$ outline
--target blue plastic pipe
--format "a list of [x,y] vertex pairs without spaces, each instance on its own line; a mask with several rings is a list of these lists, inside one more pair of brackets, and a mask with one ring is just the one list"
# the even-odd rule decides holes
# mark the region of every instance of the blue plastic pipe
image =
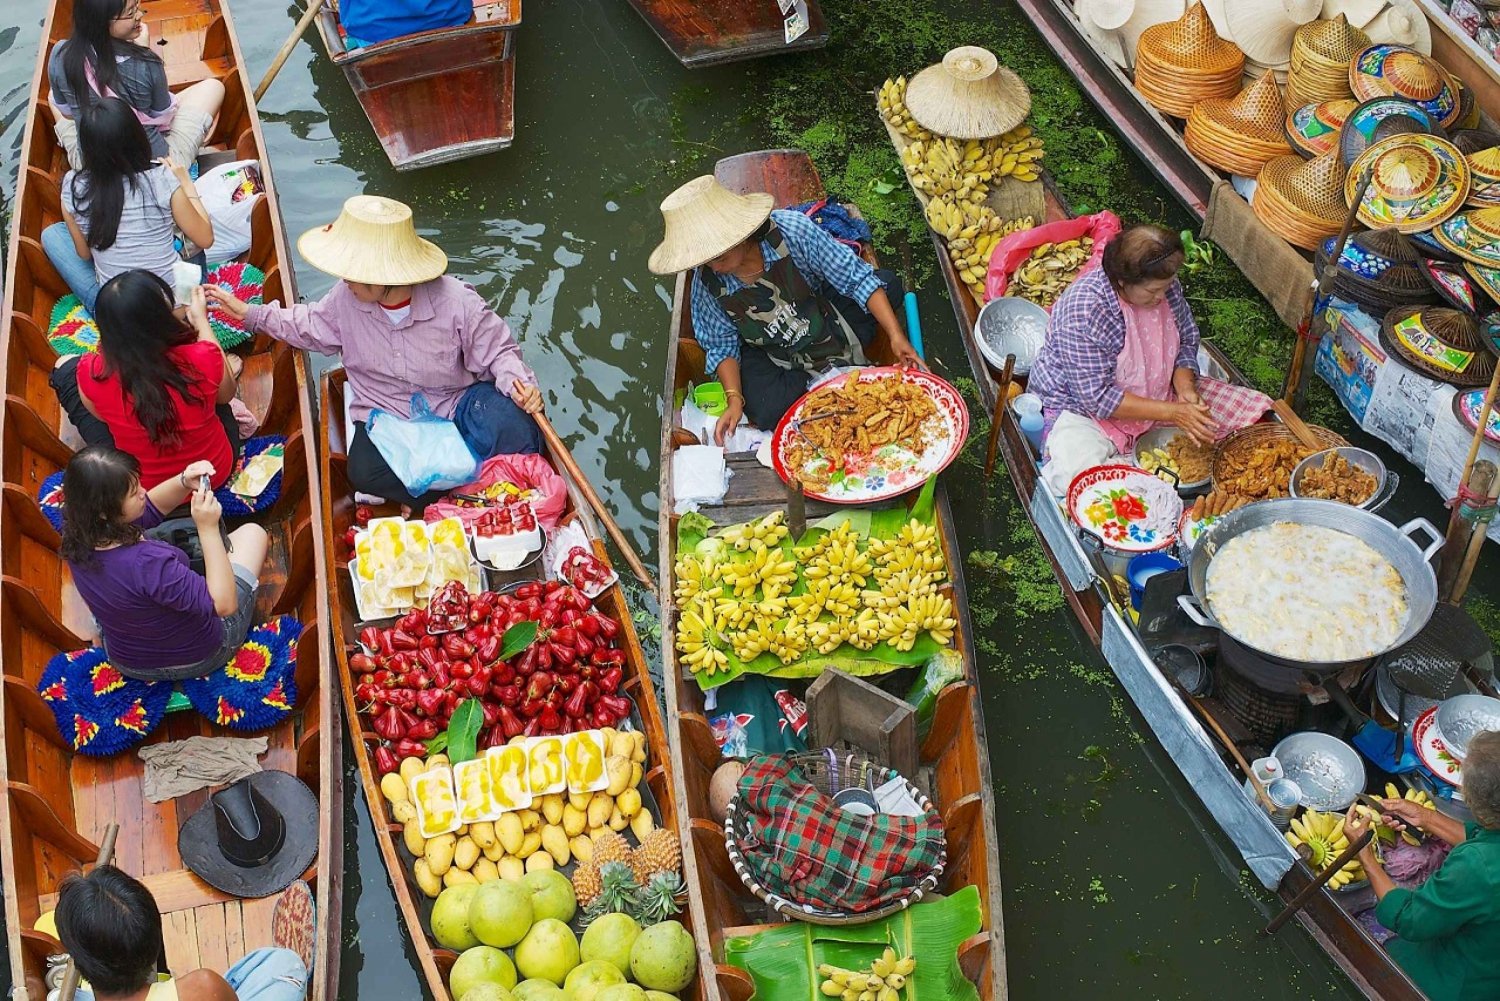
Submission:
[[925,361],[925,353],[918,310],[916,292],[907,290],[904,297],[904,305],[908,337],[917,355]]

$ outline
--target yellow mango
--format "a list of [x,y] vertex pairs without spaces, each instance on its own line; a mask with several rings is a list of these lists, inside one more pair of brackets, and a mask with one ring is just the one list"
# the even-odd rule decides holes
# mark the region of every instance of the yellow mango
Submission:
[[649,810],[643,809],[631,818],[630,827],[638,841],[642,841],[656,826]]
[[432,839],[427,842],[424,855],[427,861],[429,870],[436,876],[444,876],[452,865],[457,841],[456,836],[452,834],[445,834]]
[[443,888],[441,879],[430,872],[425,859],[418,858],[414,867],[414,877],[421,891],[430,898],[436,898]]
[[527,832],[520,848],[515,854],[519,858],[524,860],[537,851],[541,845],[541,835],[539,830],[535,831]]
[[494,823],[498,841],[506,853],[513,855],[517,854],[524,839],[524,826],[518,813],[512,812],[502,814]]
[[452,864],[461,870],[471,870],[481,854],[481,850],[471,837],[460,838],[456,846]]
[[570,838],[569,845],[572,855],[582,863],[591,860],[593,853],[593,841],[583,833]]
[[462,884],[476,884],[478,881],[474,875],[468,871],[453,867],[445,873],[442,880],[445,887],[450,887]]
[[543,816],[549,824],[560,824],[565,804],[565,800],[563,794],[551,794],[542,798],[541,804]]
[[426,842],[422,835],[418,826],[413,823],[403,828],[403,835],[406,847],[411,854],[419,858],[424,854]]
[[492,822],[481,822],[470,825],[469,834],[481,850],[498,843],[497,837]]
[[520,880],[526,873],[524,861],[513,856],[508,856],[497,862],[497,868],[501,878],[515,880]]
[[537,851],[527,858],[525,864],[525,872],[529,873],[545,869],[555,869],[555,864],[551,856],[546,851]]
[[552,858],[558,866],[566,866],[571,858],[571,851],[568,837],[561,825],[549,824],[542,828],[540,834],[542,847]]
[[639,813],[642,807],[642,802],[640,794],[635,788],[628,788],[617,797],[615,802],[616,808],[622,815],[628,819]]
[[[404,759],[400,762],[398,773],[404,786],[409,784],[412,778],[426,770],[426,766],[422,759],[412,756]],[[384,790],[384,784],[382,780],[382,790]]]
[[627,756],[611,755],[606,760],[605,764],[609,782],[605,792],[611,797],[618,796],[624,789],[628,787],[631,773],[631,762]]
[[409,796],[406,783],[398,773],[388,773],[380,780],[380,789],[386,800],[392,804],[409,801]]
[[587,826],[587,801],[581,806],[575,806],[573,802],[566,804],[561,820],[561,825],[568,836],[572,838],[583,833]]
[[498,880],[500,876],[496,863],[486,858],[481,857],[475,864],[471,872],[477,881],[481,884]]

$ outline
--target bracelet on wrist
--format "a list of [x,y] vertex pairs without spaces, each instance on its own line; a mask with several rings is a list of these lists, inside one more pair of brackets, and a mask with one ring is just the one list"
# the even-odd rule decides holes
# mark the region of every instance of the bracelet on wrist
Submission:
[[742,403],[745,402],[745,397],[739,390],[726,390],[725,393],[726,399],[734,397],[738,397]]

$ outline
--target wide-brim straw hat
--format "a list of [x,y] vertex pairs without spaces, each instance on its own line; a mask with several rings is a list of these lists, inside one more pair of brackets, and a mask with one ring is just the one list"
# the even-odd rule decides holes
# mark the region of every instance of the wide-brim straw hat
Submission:
[[1339,15],[1345,16],[1350,24],[1361,29],[1385,9],[1387,0],[1322,0],[1321,19],[1330,20]]
[[752,236],[766,221],[774,205],[774,198],[768,193],[737,194],[730,191],[711,175],[702,175],[684,184],[669,194],[660,204],[665,230],[663,241],[653,250],[648,261],[648,269],[659,275],[668,275],[695,268],[719,256]]
[[[1466,153],[1465,157],[1471,173],[1471,185],[1467,203],[1474,207],[1500,206],[1500,144]],[[1455,148],[1463,149],[1455,142]]]
[[1471,315],[1490,308],[1490,300],[1483,287],[1468,274],[1464,265],[1425,259],[1421,266],[1422,273],[1436,293],[1445,304]]
[[1465,258],[1440,242],[1434,234],[1435,230],[1421,231],[1407,234],[1412,243],[1427,258],[1455,263],[1465,263]]
[[1456,147],[1467,156],[1500,145],[1500,132],[1482,128],[1464,128],[1452,132],[1449,137]]
[[1495,368],[1495,357],[1488,349],[1477,319],[1462,310],[1440,306],[1408,306],[1398,306],[1385,314],[1381,324],[1380,341],[1386,351],[1431,378],[1462,387],[1486,386]]
[[1181,17],[1187,6],[1186,0],[1131,0],[1129,16],[1116,31],[1129,58],[1134,59],[1141,35],[1149,28],[1159,24],[1171,22]]
[[1428,112],[1440,125],[1447,127],[1457,120],[1461,112],[1460,98],[1456,83],[1446,69],[1429,57],[1409,47],[1390,43],[1378,43],[1365,48],[1350,61],[1349,82],[1353,95],[1362,101],[1385,96],[1396,96],[1412,101]]
[[1342,99],[1352,96],[1348,80],[1348,63],[1357,53],[1371,44],[1368,36],[1348,23],[1347,18],[1341,14],[1331,20],[1314,21],[1299,28],[1294,37],[1291,54],[1291,68],[1287,83],[1289,102],[1297,105]]
[[1339,133],[1347,117],[1357,105],[1352,99],[1339,99],[1313,104],[1307,104],[1292,111],[1287,117],[1285,124],[1285,134],[1293,149],[1305,157],[1310,158],[1337,150]]
[[1281,67],[1289,61],[1295,34],[1300,27],[1318,18],[1321,10],[1321,0],[1227,0],[1224,6],[1225,36],[1239,46],[1248,59],[1268,67]]
[[1500,268],[1500,208],[1493,207],[1468,210],[1457,214],[1432,229],[1430,234],[1437,244],[1464,260],[1488,267]]
[[1494,268],[1482,266],[1465,260],[1462,265],[1466,272],[1493,302],[1500,303],[1500,268]]
[[1285,136],[1285,106],[1273,76],[1269,73],[1231,100],[1213,99],[1199,102],[1192,110],[1185,132],[1185,142],[1192,152],[1207,163],[1232,173],[1254,178],[1266,163],[1278,156],[1290,155],[1292,150]]
[[1430,113],[1414,102],[1399,97],[1381,97],[1362,102],[1348,114],[1340,131],[1339,142],[1341,156],[1346,164],[1352,164],[1369,145],[1398,134],[1415,133],[1442,134],[1441,127]]
[[1261,170],[1251,203],[1256,216],[1272,230],[1294,245],[1309,250],[1316,250],[1326,238],[1339,232],[1347,212],[1342,196],[1343,168],[1336,151],[1331,150],[1308,161],[1295,154],[1274,158]]
[[1459,89],[1459,103],[1460,109],[1457,119],[1453,122],[1451,127],[1455,129],[1477,129],[1482,121],[1482,111],[1477,102],[1477,98],[1473,89],[1465,84],[1463,80],[1454,75],[1453,80]]
[[1131,62],[1117,29],[1123,21],[1118,19],[1122,13],[1127,18],[1131,5],[1130,0],[1075,0],[1073,9],[1081,30],[1089,42],[1101,55],[1120,68],[1129,69]]
[[1358,206],[1358,220],[1370,227],[1392,226],[1405,232],[1429,229],[1458,212],[1469,195],[1470,178],[1468,163],[1455,146],[1445,140],[1425,134],[1396,135],[1371,145],[1352,164],[1345,179],[1345,198],[1352,206],[1364,175],[1369,170],[1371,179]]
[[346,200],[336,221],[305,232],[297,240],[298,251],[307,263],[325,273],[356,283],[381,286],[416,285],[436,279],[447,271],[448,258],[441,248],[417,235],[410,206],[393,199],[370,195],[355,195]]
[[1424,12],[1411,0],[1389,0],[1388,4],[1374,18],[1360,26],[1374,43],[1392,43],[1411,47],[1424,55],[1430,55],[1432,51],[1432,41],[1431,26]]
[[1196,104],[1204,99],[1231,98],[1239,92],[1245,57],[1237,45],[1220,38],[1202,2],[1195,2],[1179,19],[1147,28],[1140,37],[1136,52],[1135,83],[1137,90],[1158,110],[1179,118],[1187,118]]
[[936,134],[959,139],[985,139],[1008,132],[1023,122],[1031,108],[1030,90],[1017,74],[999,64],[994,54],[978,46],[963,46],[949,51],[940,63],[923,69],[908,84],[905,100],[907,109],[918,124]]

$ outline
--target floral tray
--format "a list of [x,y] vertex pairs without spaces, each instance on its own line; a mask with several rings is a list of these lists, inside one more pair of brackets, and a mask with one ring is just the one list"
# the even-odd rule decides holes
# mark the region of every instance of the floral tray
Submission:
[[[1478,388],[1459,392],[1454,396],[1452,405],[1455,416],[1472,432],[1477,428],[1479,415],[1486,392],[1486,388]],[[1490,413],[1485,434],[1486,440],[1494,444],[1500,444],[1500,405],[1496,405]]]
[[1070,484],[1065,507],[1069,515],[1078,526],[1098,538],[1109,548],[1124,552],[1147,552],[1166,548],[1175,541],[1183,509],[1182,499],[1171,485],[1135,466],[1117,464],[1096,466],[1081,472]]
[[1451,786],[1458,787],[1462,780],[1462,764],[1448,749],[1439,735],[1435,720],[1438,706],[1433,706],[1418,716],[1412,726],[1412,740],[1415,751],[1422,764],[1439,780]]

